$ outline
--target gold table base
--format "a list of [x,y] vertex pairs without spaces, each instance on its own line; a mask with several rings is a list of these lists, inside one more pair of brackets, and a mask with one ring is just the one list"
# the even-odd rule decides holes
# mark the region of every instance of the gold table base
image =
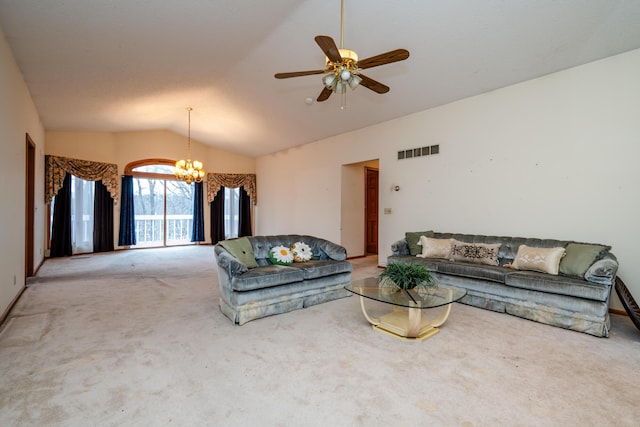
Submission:
[[368,315],[364,303],[364,297],[360,296],[360,301],[363,314],[375,330],[395,337],[401,339],[413,341],[422,341],[438,333],[440,327],[447,319],[450,313],[452,304],[447,304],[442,314],[435,319],[430,320],[422,315],[423,308],[406,308],[394,306],[393,311],[378,318],[373,318]]

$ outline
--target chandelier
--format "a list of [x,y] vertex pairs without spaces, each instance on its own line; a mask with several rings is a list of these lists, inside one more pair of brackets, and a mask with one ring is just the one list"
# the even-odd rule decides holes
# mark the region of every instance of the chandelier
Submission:
[[185,184],[190,184],[193,182],[201,182],[205,175],[202,162],[195,160],[193,161],[189,158],[191,157],[190,146],[190,117],[192,109],[193,108],[189,107],[186,109],[188,112],[188,153],[187,160],[180,160],[175,163],[174,173],[178,180],[187,182]]

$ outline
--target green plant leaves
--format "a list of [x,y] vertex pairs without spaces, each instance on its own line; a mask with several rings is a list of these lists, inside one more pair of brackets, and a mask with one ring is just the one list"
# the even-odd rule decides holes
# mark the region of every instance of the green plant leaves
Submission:
[[428,269],[423,265],[415,263],[397,263],[390,263],[382,273],[378,276],[378,283],[385,285],[392,285],[402,289],[411,289],[415,287],[428,287],[433,286],[433,279]]

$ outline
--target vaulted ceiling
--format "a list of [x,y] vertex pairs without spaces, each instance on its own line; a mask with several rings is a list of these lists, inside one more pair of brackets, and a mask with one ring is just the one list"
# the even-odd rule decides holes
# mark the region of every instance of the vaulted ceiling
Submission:
[[347,109],[341,110],[339,95],[321,103],[315,101],[322,88],[321,74],[278,81],[273,73],[324,68],[324,55],[313,38],[321,33],[340,41],[340,0],[191,0],[169,1],[145,0],[0,0],[0,24],[24,77],[46,130],[83,131],[130,131],[166,129],[187,135],[187,106],[193,107],[191,122],[192,138],[212,146],[250,156],[258,156],[336,135],[634,49],[640,48],[640,1],[588,0],[344,0],[344,47],[356,51],[361,59],[401,47],[411,51],[408,60],[366,70],[368,76],[391,87],[390,93],[379,95],[361,86],[346,95]]

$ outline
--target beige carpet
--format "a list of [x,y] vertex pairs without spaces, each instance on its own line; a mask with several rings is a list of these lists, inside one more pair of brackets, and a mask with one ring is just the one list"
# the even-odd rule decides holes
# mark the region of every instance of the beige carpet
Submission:
[[[421,343],[402,341],[374,332],[361,314],[358,298],[352,297],[235,326],[219,311],[217,281],[212,247],[184,247],[171,249],[150,249],[46,261],[0,330],[0,426],[8,426],[394,426],[633,426],[640,425],[640,334],[626,317],[614,315],[611,338],[601,339],[455,303],[449,320],[435,337]],[[374,258],[355,260],[355,278],[378,274]],[[387,308],[371,301],[373,311]]]

